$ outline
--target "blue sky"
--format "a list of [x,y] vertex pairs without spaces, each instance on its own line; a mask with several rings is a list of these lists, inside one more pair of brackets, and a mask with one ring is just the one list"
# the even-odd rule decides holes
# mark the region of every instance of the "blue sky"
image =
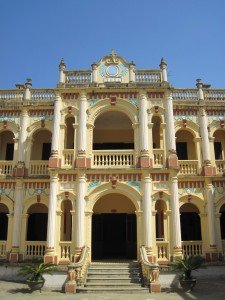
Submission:
[[54,87],[58,80],[58,64],[61,58],[64,58],[68,69],[89,69],[92,62],[97,61],[112,49],[129,61],[133,60],[136,64],[137,69],[153,69],[158,67],[162,55],[167,59],[169,80],[176,87],[195,87],[195,78],[202,78],[205,83],[209,83],[216,88],[225,88],[225,0],[210,1],[206,0],[115,0],[111,1],[101,0],[0,0],[0,89],[13,88],[17,82],[24,83],[27,77],[31,77],[33,81],[33,87]]

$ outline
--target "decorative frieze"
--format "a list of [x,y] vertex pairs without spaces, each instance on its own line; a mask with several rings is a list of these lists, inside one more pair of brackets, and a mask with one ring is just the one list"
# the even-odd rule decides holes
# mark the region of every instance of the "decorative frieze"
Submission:
[[87,174],[87,181],[90,182],[109,182],[113,176],[117,177],[118,181],[131,182],[136,182],[141,181],[141,174],[131,174],[127,173],[129,174]]

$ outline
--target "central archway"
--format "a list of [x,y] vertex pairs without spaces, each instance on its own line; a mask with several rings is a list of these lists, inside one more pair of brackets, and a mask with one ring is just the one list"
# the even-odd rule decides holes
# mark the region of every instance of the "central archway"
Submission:
[[137,259],[137,226],[135,210],[135,206],[129,198],[124,195],[117,193],[112,193],[103,196],[96,202],[93,208],[92,225],[92,260],[101,259]]

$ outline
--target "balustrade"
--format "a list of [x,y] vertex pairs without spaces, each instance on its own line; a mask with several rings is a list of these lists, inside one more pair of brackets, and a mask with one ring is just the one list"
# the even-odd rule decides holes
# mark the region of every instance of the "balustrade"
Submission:
[[41,100],[50,101],[55,99],[55,94],[54,90],[48,89],[32,89],[31,92],[31,100],[35,100],[36,101]]
[[0,93],[0,100],[22,100],[23,96],[23,91],[19,90],[1,90]]
[[93,167],[101,168],[102,167],[116,168],[117,167],[133,167],[134,165],[134,152],[132,149],[131,151],[127,150],[117,150],[111,151],[106,150],[100,151],[93,150],[93,164],[92,162]]
[[64,260],[70,260],[71,258],[71,250],[72,242],[64,241],[66,242],[61,242],[59,243],[60,249],[60,258]]
[[168,249],[168,242],[162,241],[158,242],[158,241],[156,242],[157,248],[157,256],[158,260],[169,260]]
[[44,241],[26,241],[25,245],[26,249],[25,252],[25,256],[27,259],[38,258],[42,258],[44,256],[46,247],[46,242]]
[[222,175],[224,173],[225,169],[225,161],[223,160],[216,160],[216,162],[217,174]]
[[197,101],[198,97],[197,90],[191,89],[175,89],[172,93],[172,98],[175,100],[193,100]]
[[179,160],[179,174],[192,175],[197,175],[198,173],[198,161],[196,160]]
[[135,82],[140,83],[157,83],[161,82],[161,72],[159,71],[141,71],[137,70],[135,73]]
[[84,84],[91,83],[91,71],[65,71],[66,77],[66,84]]
[[202,256],[202,241],[182,241],[182,246],[183,254],[186,256],[195,256],[197,255]]
[[13,161],[0,161],[0,174],[10,175],[10,176],[12,175],[13,167]]
[[63,152],[63,166],[66,167],[71,167],[73,166],[74,158],[74,150],[72,149],[64,149]]
[[154,160],[154,167],[163,167],[164,163],[164,150],[160,149],[155,149],[153,150]]
[[5,257],[6,255],[6,241],[1,240],[0,243],[0,257]]
[[48,169],[49,161],[35,160],[31,161],[30,162],[30,173],[31,177],[33,174],[33,176],[48,175]]
[[223,90],[208,90],[206,91],[205,92],[205,99],[208,100],[225,100],[225,91]]

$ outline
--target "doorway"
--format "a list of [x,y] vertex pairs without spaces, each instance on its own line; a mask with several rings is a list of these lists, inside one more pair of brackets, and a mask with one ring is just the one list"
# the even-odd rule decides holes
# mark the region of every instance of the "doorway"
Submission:
[[137,257],[136,250],[137,246],[136,221],[136,214],[112,213],[105,213],[103,214],[94,214],[92,220],[92,259],[136,259]]

